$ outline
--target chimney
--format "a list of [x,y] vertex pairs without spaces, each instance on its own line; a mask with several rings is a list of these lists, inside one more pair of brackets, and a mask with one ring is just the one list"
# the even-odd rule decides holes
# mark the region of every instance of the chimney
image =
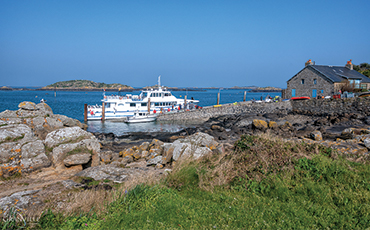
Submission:
[[352,58],[351,60],[346,62],[348,63],[344,66],[347,68],[351,70],[353,70]]
[[305,66],[312,65],[314,64],[312,62],[310,58],[305,64]]

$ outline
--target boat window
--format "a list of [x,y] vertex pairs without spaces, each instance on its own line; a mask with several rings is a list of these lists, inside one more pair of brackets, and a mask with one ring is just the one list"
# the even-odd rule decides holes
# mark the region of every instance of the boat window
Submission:
[[159,106],[159,103],[155,103],[155,106]]
[[121,103],[116,106],[123,106],[125,105]]
[[147,92],[143,92],[143,97],[147,97]]
[[134,103],[130,103],[130,107],[136,107],[136,104]]
[[146,107],[147,105],[147,103],[141,103],[142,108],[143,107]]

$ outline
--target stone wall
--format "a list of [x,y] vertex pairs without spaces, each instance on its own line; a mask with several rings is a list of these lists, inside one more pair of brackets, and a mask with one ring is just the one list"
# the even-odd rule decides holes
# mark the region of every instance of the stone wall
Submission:
[[[296,93],[295,97],[306,96],[312,97],[312,90],[315,89],[317,90],[317,96],[326,96],[333,95],[335,91],[334,90],[334,84],[332,84],[327,81],[311,68],[309,66],[305,68],[294,77],[287,82],[287,88],[285,92],[285,98],[292,98],[292,89],[295,89]],[[302,84],[302,80],[304,80],[304,84]],[[314,79],[316,79],[316,85],[314,80]]]
[[316,99],[295,101],[291,101],[292,109],[296,112],[302,114],[330,115],[335,114],[347,114],[352,113],[361,114],[365,116],[370,116],[370,97],[366,97],[364,98],[359,98],[337,99]]
[[206,107],[202,109],[183,112],[164,114],[159,115],[157,119],[161,121],[169,121],[173,120],[178,121],[184,121],[188,122],[195,121],[204,121],[212,117],[223,115],[244,113],[251,114],[259,114],[270,113],[274,112],[283,111],[287,112],[292,110],[291,103],[289,102],[265,103],[253,103],[249,102],[241,102],[236,105],[223,105],[219,107]]
[[212,117],[224,115],[245,113],[246,114],[261,114],[279,112],[289,112],[293,111],[300,114],[313,115],[349,114],[352,113],[360,114],[364,116],[370,116],[370,97],[365,98],[332,99],[317,99],[281,102],[275,103],[260,103],[242,102],[235,105],[224,105],[220,107],[208,107],[198,110],[165,114],[158,115],[158,121],[181,121],[190,123],[193,122],[205,121]]

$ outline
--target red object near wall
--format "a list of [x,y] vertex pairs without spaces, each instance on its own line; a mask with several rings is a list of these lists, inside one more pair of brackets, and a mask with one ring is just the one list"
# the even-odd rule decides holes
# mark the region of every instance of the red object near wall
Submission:
[[341,95],[339,94],[335,95],[333,95],[333,98],[336,99],[340,99],[341,97]]

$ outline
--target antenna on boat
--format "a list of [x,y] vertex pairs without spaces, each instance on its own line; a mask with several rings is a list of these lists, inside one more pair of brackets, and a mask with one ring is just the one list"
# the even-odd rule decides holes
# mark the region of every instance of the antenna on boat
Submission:
[[159,75],[158,80],[158,88],[161,89],[160,79],[161,75]]

